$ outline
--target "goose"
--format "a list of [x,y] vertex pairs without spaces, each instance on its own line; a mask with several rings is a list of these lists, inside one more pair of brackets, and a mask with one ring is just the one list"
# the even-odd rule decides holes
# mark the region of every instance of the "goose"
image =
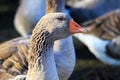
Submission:
[[[68,65],[72,63],[67,59],[68,61],[68,63],[66,63],[65,63],[64,58],[67,58],[71,59],[71,51],[70,53],[68,48],[68,55],[67,57],[65,55],[67,54],[64,52],[59,54],[58,55],[54,49],[54,41],[59,39],[69,37],[71,32],[71,34],[78,33],[80,33],[84,31],[84,29],[74,22],[70,16],[64,13],[60,13],[60,12],[58,13],[49,13],[44,16],[37,24],[35,28],[32,33],[32,36],[28,36],[22,37],[5,42],[0,45],[0,51],[1,67],[0,69],[1,73],[6,74],[3,76],[1,76],[1,80],[8,78],[17,80],[26,78],[28,80],[67,80],[71,73],[73,69],[74,61],[73,62],[72,68],[70,67],[72,66]],[[64,66],[66,66],[66,64],[67,64],[66,70],[65,70],[64,70]],[[62,57],[64,56],[65,56],[65,57],[61,59],[59,58]],[[62,72],[61,75],[58,73]],[[29,41],[29,37],[30,39],[30,44]],[[27,75],[27,76],[24,75],[28,74]],[[72,27],[68,27],[69,26],[70,26]],[[69,28],[69,30],[67,29]],[[67,32],[69,31],[69,33]],[[6,46],[7,44],[7,48]],[[62,36],[59,36],[60,35]],[[15,76],[17,77],[14,77]]]
[[[74,69],[76,59],[75,56],[75,52],[72,40],[72,36],[70,36],[64,39],[62,39],[55,41],[53,49],[54,49],[55,59],[56,64],[57,66],[58,74],[60,78],[60,80],[67,80],[72,73]],[[49,0],[46,0],[46,14],[53,12],[64,12],[64,0],[51,0],[53,1]],[[56,4],[53,4],[54,3]]]
[[86,34],[75,34],[74,36],[77,38],[88,47],[89,50],[100,60],[106,64],[113,66],[120,66],[120,52],[119,54],[120,50],[120,23],[119,25],[120,19],[120,9],[118,9],[111,11],[106,14],[95,19],[90,20],[82,24],[83,27],[84,25],[86,30]]
[[[54,54],[52,53],[54,53],[53,49],[54,41],[62,38],[65,38],[71,35],[69,34],[72,33],[72,34],[82,32],[81,27],[75,25],[73,21],[71,20],[70,16],[68,16],[63,13],[52,13],[50,14],[49,14],[43,17],[37,25],[33,31],[33,33],[30,40],[30,47],[28,55],[28,67],[27,80],[59,80],[56,67],[54,58]],[[43,19],[44,21],[44,22],[42,21]],[[39,76],[40,75],[42,76]]]

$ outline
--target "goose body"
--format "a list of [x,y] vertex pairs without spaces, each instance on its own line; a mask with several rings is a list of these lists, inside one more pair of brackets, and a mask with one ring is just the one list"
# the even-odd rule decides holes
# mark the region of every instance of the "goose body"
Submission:
[[[53,47],[55,43],[53,42],[56,40],[67,37],[70,37],[70,33],[74,32],[75,33],[79,32],[83,32],[81,28],[77,24],[77,28],[79,27],[80,29],[76,30],[76,29],[72,30],[73,28],[68,30],[68,25],[70,25],[70,22],[73,22],[72,25],[72,26],[76,26],[76,23],[74,23],[73,20],[71,21],[71,17],[63,13],[50,13],[45,16],[40,21],[36,26],[31,37],[30,44],[29,46],[29,36],[25,37],[23,37],[11,40],[12,41],[8,41],[0,45],[1,49],[1,67],[0,69],[4,71],[5,71],[6,74],[0,78],[6,78],[6,76],[11,78],[14,79],[18,79],[25,78],[28,80],[60,80],[58,79],[63,80],[68,79],[68,78],[72,72],[74,67],[70,68],[69,64],[71,64],[71,62],[67,59],[69,63],[66,64],[62,59],[63,58],[59,58],[62,57],[67,54],[65,52],[61,53],[57,53],[60,51],[56,50],[59,48],[53,49],[55,47]],[[72,55],[69,55],[72,53],[69,53],[69,48],[68,51],[68,57],[65,56],[63,59],[68,58],[70,59]],[[65,72],[64,69],[66,69],[70,72]],[[52,37],[48,38],[51,34],[52,34]],[[45,42],[41,40],[49,41],[47,42]],[[69,33],[68,31],[73,31]],[[65,66],[67,66],[67,68],[63,67]],[[74,65],[74,62],[73,60],[73,66]],[[9,46],[5,46],[9,44]],[[65,64],[64,66],[61,65]],[[27,76],[24,75],[28,74],[27,75]],[[59,45],[61,44],[56,44]],[[8,55],[3,55],[6,54]],[[45,29],[45,33],[44,31]],[[56,33],[57,31],[57,35]],[[28,50],[29,48],[29,52]],[[62,36],[59,36],[60,35]],[[45,36],[47,37],[44,37]],[[7,75],[8,74],[10,75]]]
[[120,56],[119,58],[120,54],[120,37],[119,39],[120,33],[120,23],[119,25],[120,19],[120,9],[119,9],[112,11],[104,15],[92,20],[88,21],[82,24],[84,25],[87,30],[86,34],[76,34],[75,37],[77,38],[86,45],[93,54],[99,59],[103,62],[110,65],[115,66],[116,66],[120,65]]

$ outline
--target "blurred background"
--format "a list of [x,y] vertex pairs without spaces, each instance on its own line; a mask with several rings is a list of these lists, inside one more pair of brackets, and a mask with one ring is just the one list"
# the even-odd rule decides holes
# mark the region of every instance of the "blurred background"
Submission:
[[20,36],[16,31],[14,28],[13,21],[16,10],[18,6],[19,1],[17,0],[0,0],[0,33],[1,37],[0,38],[0,42],[2,42],[16,37]]
[[[77,47],[76,50],[76,55],[77,59],[75,69],[69,80],[120,80],[120,72],[119,68],[115,67],[111,67],[107,65],[104,64],[95,58],[95,56],[91,54],[87,48],[87,47],[82,44],[81,43],[79,50]],[[15,29],[13,23],[14,16],[16,11],[19,4],[19,0],[0,0],[0,43],[20,36],[20,35]],[[75,43],[75,47],[77,46]]]

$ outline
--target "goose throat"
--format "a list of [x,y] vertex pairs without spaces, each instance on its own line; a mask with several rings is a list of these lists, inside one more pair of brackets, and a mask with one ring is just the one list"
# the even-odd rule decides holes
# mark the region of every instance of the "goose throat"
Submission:
[[29,52],[30,50],[29,54],[30,52],[29,56],[30,54],[29,58],[28,58],[31,63],[32,64],[28,64],[32,67],[30,68],[34,67],[34,64],[32,63],[35,63],[39,65],[41,64],[41,59],[43,59],[44,61],[45,57],[46,57],[50,54],[48,53],[51,53],[52,47],[54,43],[54,40],[53,42],[50,34],[48,34],[50,33],[44,30],[42,30],[39,34],[37,33],[33,34],[32,38],[33,37],[31,40],[31,44],[30,47],[31,45]]

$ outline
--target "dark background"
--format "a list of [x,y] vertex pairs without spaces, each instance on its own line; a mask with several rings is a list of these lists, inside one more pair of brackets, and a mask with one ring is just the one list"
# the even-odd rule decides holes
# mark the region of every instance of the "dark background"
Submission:
[[15,30],[13,24],[14,15],[16,10],[18,6],[18,1],[20,0],[0,0],[0,42],[2,42],[10,39],[15,37],[20,36]]
[[[82,43],[81,46],[81,47],[76,49],[76,55],[77,59],[75,69],[70,79],[68,80],[120,80],[120,71],[118,66],[118,68],[114,67],[110,67],[110,66],[104,64],[96,59],[88,50]],[[19,4],[19,0],[0,0],[0,43],[5,42],[3,41],[9,40],[13,38],[21,36],[16,32],[16,31],[13,24],[13,21],[16,10]],[[76,48],[76,45],[75,46]]]

